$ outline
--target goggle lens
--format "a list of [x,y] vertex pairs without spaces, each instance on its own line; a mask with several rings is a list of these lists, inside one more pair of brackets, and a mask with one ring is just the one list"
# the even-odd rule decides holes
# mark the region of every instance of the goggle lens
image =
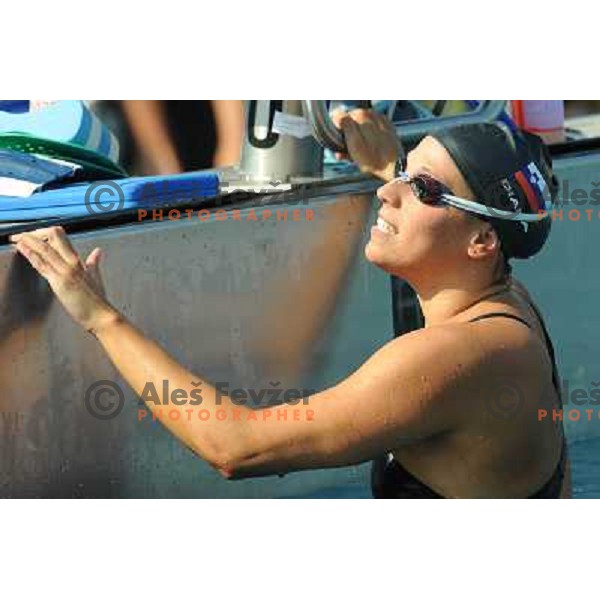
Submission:
[[408,183],[418,200],[426,204],[435,205],[442,203],[442,196],[450,191],[448,188],[435,179],[427,175],[422,174],[411,177],[404,173],[399,179],[405,183]]

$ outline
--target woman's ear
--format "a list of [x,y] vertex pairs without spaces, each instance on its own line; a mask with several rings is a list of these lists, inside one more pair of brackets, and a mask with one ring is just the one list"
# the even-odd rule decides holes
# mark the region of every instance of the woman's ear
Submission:
[[495,255],[500,248],[500,241],[496,232],[492,226],[484,222],[480,222],[479,226],[475,229],[470,238],[468,249],[468,257],[476,259],[484,259]]

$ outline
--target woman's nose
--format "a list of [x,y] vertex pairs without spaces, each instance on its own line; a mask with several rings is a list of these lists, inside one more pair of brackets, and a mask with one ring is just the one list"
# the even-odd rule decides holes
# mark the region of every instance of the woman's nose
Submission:
[[392,181],[385,184],[377,189],[377,197],[382,203],[389,204],[393,206],[399,206],[400,200],[396,183]]

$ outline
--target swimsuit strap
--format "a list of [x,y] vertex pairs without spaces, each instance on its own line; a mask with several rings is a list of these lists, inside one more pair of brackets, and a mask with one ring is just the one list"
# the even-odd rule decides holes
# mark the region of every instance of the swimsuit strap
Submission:
[[[560,381],[554,347],[544,321],[538,309],[534,303],[529,300],[528,301],[541,326],[544,337],[545,344],[551,361],[552,369],[552,381],[558,396],[560,408],[564,407],[561,392]],[[502,312],[492,312],[477,316],[467,322],[475,322],[486,318],[499,317],[509,318],[520,322],[532,329],[531,323],[519,316],[510,313]]]
[[544,321],[538,308],[530,299],[529,303],[541,326],[552,365],[552,380],[559,399],[560,408],[562,409],[563,405],[563,400],[561,394],[560,378],[559,376],[554,347]]
[[467,322],[473,322],[488,318],[497,317],[504,317],[513,319],[520,322],[527,326],[528,328],[532,329],[531,324],[523,318],[513,314],[504,312],[490,312],[492,313],[487,313],[474,317]]
[[[561,454],[556,468],[550,480],[530,498],[555,498],[559,497],[566,469],[567,451],[566,437],[563,430],[561,449]],[[552,363],[552,381],[558,396],[559,408],[563,409],[563,400],[561,394],[560,382],[553,343],[548,332],[543,318],[538,308],[529,298],[525,298],[532,309],[541,326],[545,341],[546,347]],[[516,315],[502,312],[493,312],[477,316],[468,322],[472,322],[487,318],[496,317],[506,317],[520,322],[532,329],[531,323]]]

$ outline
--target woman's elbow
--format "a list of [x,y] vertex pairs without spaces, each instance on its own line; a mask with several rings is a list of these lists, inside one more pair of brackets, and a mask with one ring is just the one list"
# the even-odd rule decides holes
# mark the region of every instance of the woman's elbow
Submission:
[[256,453],[241,456],[225,452],[209,461],[212,467],[224,478],[228,480],[239,480],[248,478],[281,474],[281,469],[265,455]]
[[269,474],[270,453],[256,447],[247,440],[239,439],[227,442],[223,440],[205,435],[196,439],[189,440],[188,444],[190,448],[197,456],[205,461],[226,480],[235,480],[252,477],[261,474]]
[[224,478],[228,480],[237,480],[253,476],[252,469],[248,469],[248,463],[249,457],[237,453],[230,449],[218,448],[212,448],[207,453],[206,449],[202,452],[194,448],[192,449]]
[[213,465],[213,466],[221,476],[225,479],[229,480],[233,480],[240,479],[239,474],[238,476],[238,471],[233,468],[229,466],[219,466]]
[[235,479],[239,478],[238,474],[240,467],[240,460],[230,448],[226,448],[218,443],[211,443],[204,436],[199,444],[193,440],[188,444],[192,452],[207,463],[225,479]]

